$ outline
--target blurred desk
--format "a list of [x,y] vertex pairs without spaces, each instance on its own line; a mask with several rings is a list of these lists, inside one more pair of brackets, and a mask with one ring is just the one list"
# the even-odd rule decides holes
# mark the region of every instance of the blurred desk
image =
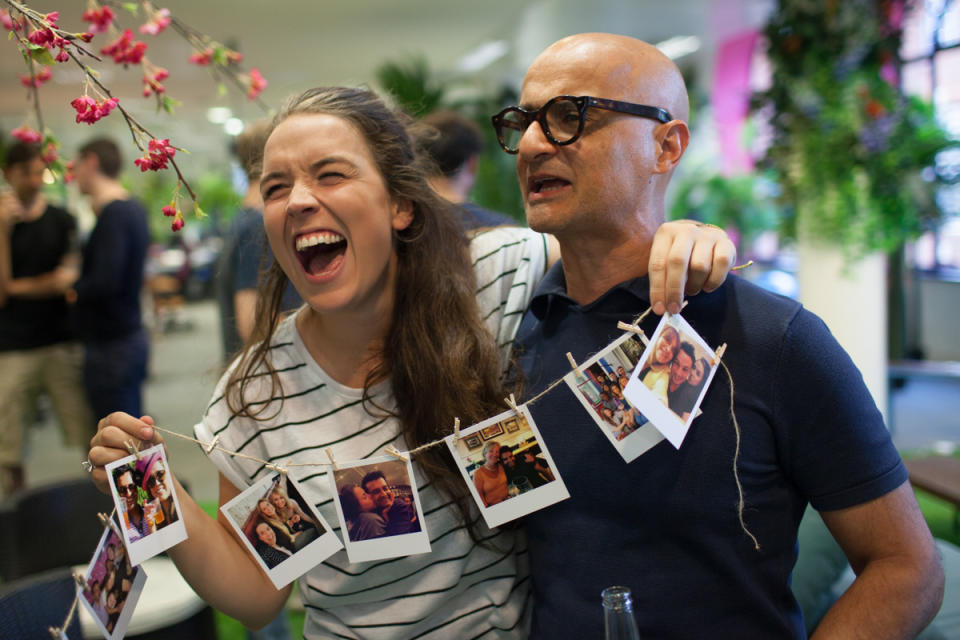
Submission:
[[960,459],[949,456],[929,456],[905,461],[911,483],[915,488],[920,489],[950,503],[954,506],[954,531],[960,531],[960,518],[957,513],[960,508]]

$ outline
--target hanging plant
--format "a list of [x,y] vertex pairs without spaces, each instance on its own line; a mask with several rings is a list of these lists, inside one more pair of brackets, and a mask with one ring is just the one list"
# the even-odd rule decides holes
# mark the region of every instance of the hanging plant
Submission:
[[937,154],[954,143],[937,124],[931,105],[917,98],[905,96],[898,87],[899,57],[905,2],[873,0],[781,0],[764,32],[773,75],[770,89],[754,97],[754,108],[769,117],[773,137],[762,164],[774,170],[781,187],[781,200],[785,210],[783,236],[796,239],[799,232],[841,246],[850,260],[875,251],[891,251],[931,227],[940,215],[932,196],[939,180],[933,168]]

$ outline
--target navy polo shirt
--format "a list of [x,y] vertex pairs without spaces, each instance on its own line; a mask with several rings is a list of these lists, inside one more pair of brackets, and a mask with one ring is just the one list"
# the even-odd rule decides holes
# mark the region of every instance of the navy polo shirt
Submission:
[[[526,517],[533,588],[533,638],[603,637],[600,591],[611,584],[631,587],[641,637],[701,638],[710,637],[766,638],[805,637],[801,614],[788,584],[796,556],[796,532],[807,502],[821,510],[839,509],[868,501],[899,487],[907,474],[858,370],[821,321],[790,299],[775,295],[732,275],[719,290],[691,298],[682,315],[713,349],[727,343],[724,359],[735,384],[735,414],[742,434],[738,470],[744,493],[746,525],[759,542],[759,551],[741,528],[737,514],[737,493],[733,470],[736,437],[730,408],[730,378],[720,368],[679,451],[665,439],[628,465],[615,450],[565,384],[559,386],[529,407],[572,497]],[[579,305],[566,295],[562,267],[558,262],[541,282],[521,325],[515,345],[528,399],[569,371],[568,351],[581,363],[621,335],[617,321],[629,322],[649,307],[649,283],[646,277],[623,282],[589,305]],[[650,314],[640,326],[651,336],[660,318]]]

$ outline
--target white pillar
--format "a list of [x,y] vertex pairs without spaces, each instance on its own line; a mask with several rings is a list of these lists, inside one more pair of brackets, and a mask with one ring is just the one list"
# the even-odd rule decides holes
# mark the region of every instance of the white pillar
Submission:
[[885,254],[871,254],[850,264],[845,264],[841,248],[800,240],[798,247],[800,301],[805,307],[822,318],[840,344],[849,354],[863,375],[864,380],[885,420],[887,419],[887,316],[886,293],[887,263]]

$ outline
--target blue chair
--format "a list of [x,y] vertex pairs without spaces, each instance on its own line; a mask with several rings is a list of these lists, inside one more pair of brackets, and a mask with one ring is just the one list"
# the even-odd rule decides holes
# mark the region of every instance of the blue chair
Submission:
[[[3,583],[0,587],[0,637],[22,640],[50,640],[49,627],[62,627],[75,598],[76,586],[70,568],[61,568]],[[82,638],[78,615],[74,615],[71,623],[65,630],[69,638]]]

